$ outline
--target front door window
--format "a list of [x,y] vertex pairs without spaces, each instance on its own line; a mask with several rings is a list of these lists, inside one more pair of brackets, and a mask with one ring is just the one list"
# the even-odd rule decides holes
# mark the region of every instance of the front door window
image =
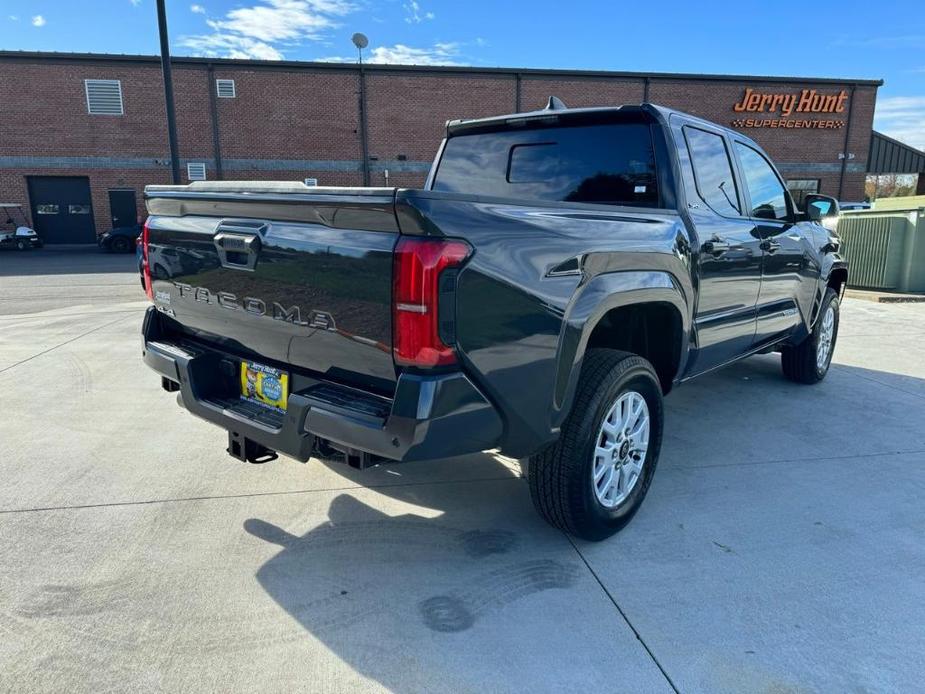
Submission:
[[754,218],[772,220],[786,220],[790,218],[786,190],[770,164],[758,151],[740,142],[736,142],[736,149],[743,168],[745,181],[750,194],[751,202],[750,216]]

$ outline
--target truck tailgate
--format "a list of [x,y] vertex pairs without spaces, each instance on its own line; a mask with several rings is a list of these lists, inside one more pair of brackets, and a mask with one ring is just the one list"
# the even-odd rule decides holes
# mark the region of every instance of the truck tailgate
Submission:
[[393,189],[313,189],[291,184],[225,182],[198,186],[149,186],[145,193],[148,209],[148,258],[156,307],[179,333],[239,353],[242,357],[318,374],[330,380],[386,394],[393,392],[396,376],[391,353],[391,300],[392,250],[398,237]]

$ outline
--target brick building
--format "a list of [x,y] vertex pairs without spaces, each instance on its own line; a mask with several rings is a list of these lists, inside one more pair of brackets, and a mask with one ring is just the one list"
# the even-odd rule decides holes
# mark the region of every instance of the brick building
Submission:
[[[846,200],[862,200],[876,94],[881,81],[460,67],[364,66],[339,64],[178,58],[172,60],[182,181],[204,174],[207,179],[317,179],[319,185],[362,185],[366,177],[372,185],[418,186],[423,183],[448,119],[485,116],[541,108],[552,94],[571,106],[599,106],[648,101],[680,109],[744,131],[770,153],[795,192],[816,190]],[[38,231],[50,242],[92,242],[96,234],[143,214],[143,185],[171,182],[160,60],[146,56],[0,52],[0,91],[7,96],[0,105],[0,202],[22,202]],[[365,92],[366,128],[361,127],[361,93]]]

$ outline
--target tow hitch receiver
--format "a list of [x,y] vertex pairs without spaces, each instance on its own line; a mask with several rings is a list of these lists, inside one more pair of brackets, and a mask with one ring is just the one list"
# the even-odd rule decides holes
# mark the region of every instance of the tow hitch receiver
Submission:
[[228,431],[229,441],[227,452],[233,457],[242,461],[256,464],[260,464],[272,461],[278,458],[278,454],[274,451],[236,432]]

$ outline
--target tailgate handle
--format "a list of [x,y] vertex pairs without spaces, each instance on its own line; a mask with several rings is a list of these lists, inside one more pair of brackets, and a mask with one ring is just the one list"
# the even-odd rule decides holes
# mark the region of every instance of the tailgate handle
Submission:
[[252,233],[231,232],[220,227],[214,237],[214,243],[222,266],[228,268],[249,271],[254,271],[261,247],[261,239],[256,230]]

